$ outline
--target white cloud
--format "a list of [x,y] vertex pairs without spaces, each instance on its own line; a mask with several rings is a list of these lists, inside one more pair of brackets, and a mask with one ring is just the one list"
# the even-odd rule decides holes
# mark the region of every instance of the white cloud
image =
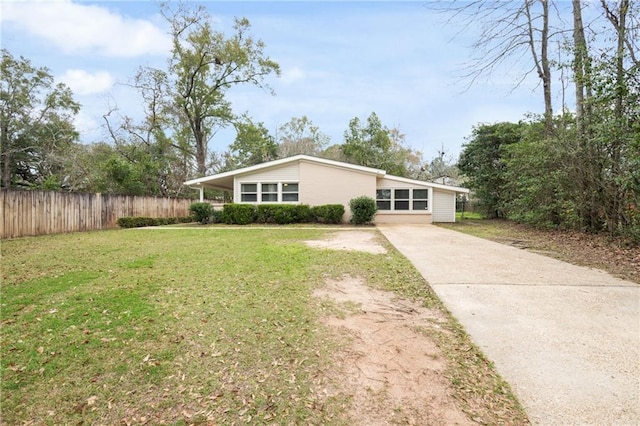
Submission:
[[130,57],[144,55],[166,54],[170,48],[170,39],[165,32],[148,20],[129,18],[110,11],[105,7],[75,3],[68,0],[48,1],[10,2],[3,3],[1,16],[2,24],[10,23],[29,34],[47,40],[68,54],[80,52],[93,52],[112,57]]
[[302,81],[306,78],[306,73],[302,69],[297,66],[293,66],[295,67],[285,69],[282,74],[281,79],[282,83],[286,84],[290,84],[295,83]]
[[84,70],[78,69],[70,69],[57,79],[66,84],[75,94],[82,95],[86,95],[102,93],[108,91],[115,84],[115,79],[109,72],[103,71],[99,71],[94,73],[90,73]]

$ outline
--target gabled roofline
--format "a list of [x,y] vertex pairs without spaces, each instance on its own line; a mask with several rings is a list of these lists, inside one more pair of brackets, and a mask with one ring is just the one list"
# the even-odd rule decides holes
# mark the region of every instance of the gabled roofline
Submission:
[[467,188],[459,187],[442,184],[431,182],[412,179],[391,175],[385,175],[384,178],[387,179],[404,183],[419,185],[439,189],[450,191],[458,193],[468,193],[471,191]]
[[216,180],[241,174],[248,173],[263,169],[277,166],[298,161],[304,161],[349,169],[365,173],[374,174],[378,176],[386,176],[386,171],[378,169],[337,161],[300,154],[294,156],[271,161],[218,174],[193,179],[183,182],[185,186],[202,184],[212,180]]

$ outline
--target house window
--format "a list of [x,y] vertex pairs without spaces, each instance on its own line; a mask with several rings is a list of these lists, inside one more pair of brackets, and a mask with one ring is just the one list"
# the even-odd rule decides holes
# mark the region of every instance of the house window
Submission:
[[376,204],[378,210],[391,210],[391,189],[378,189],[376,192]]
[[278,202],[278,183],[261,183],[261,202]]
[[410,189],[394,189],[394,210],[409,210],[410,202]]
[[282,202],[297,202],[299,199],[299,185],[296,183],[282,183]]
[[241,202],[257,202],[257,184],[253,183],[242,183],[241,186]]
[[376,189],[376,204],[378,210],[389,211],[423,211],[428,210],[428,198],[429,190],[425,188],[417,188],[413,189],[403,188],[396,188],[392,189]]
[[428,189],[413,189],[413,197],[412,204],[413,202],[412,210],[428,210]]
[[299,184],[290,182],[282,183],[265,182],[265,183],[260,182],[252,183],[240,183],[240,202],[257,203],[299,202]]

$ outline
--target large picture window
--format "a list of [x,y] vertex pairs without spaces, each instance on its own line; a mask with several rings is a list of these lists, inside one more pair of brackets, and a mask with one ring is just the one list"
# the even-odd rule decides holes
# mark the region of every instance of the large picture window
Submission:
[[418,188],[413,189],[405,188],[396,188],[392,189],[377,189],[376,194],[376,203],[378,210],[387,211],[423,211],[428,210],[428,189]]
[[299,184],[292,182],[279,183],[279,182],[249,182],[240,184],[240,202],[254,203],[258,202],[263,203],[294,202],[299,202]]

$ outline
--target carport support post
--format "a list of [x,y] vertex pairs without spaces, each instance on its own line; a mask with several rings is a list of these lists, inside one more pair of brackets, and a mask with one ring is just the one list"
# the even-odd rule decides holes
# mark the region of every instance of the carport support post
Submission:
[[202,185],[199,185],[199,201],[202,202],[204,201],[204,189]]

